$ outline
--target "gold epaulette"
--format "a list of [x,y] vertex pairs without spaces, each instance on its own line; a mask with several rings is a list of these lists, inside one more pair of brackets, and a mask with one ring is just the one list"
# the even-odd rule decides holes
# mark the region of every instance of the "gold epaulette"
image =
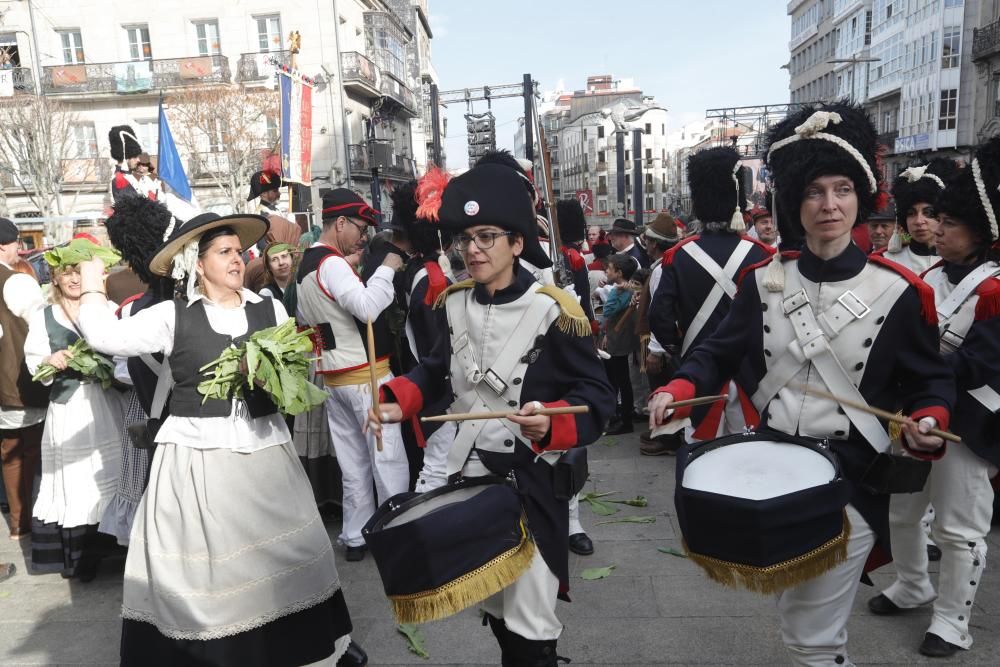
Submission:
[[538,289],[535,293],[547,295],[557,303],[560,309],[560,313],[557,323],[558,328],[564,333],[581,337],[586,337],[592,335],[591,325],[577,298],[559,287],[547,285]]
[[460,290],[470,289],[475,285],[475,281],[472,279],[468,279],[453,284],[446,288],[435,300],[433,307],[434,309],[438,309],[444,307],[445,301],[449,295]]

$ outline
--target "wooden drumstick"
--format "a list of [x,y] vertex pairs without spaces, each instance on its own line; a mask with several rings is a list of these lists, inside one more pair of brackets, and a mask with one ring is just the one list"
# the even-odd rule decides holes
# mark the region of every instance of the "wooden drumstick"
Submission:
[[[425,417],[421,417],[421,422],[445,422],[475,420],[497,419],[506,418],[513,416],[518,416],[518,412],[510,412],[497,411],[493,412],[463,413],[448,414]],[[574,406],[538,409],[532,414],[537,415],[548,415],[577,414],[588,413],[590,409],[589,406],[584,405]]]
[[[830,400],[851,408],[868,413],[889,421],[901,424],[916,423],[912,418],[889,412],[878,408],[839,397],[826,391],[806,386],[800,386],[805,393]],[[958,443],[962,442],[961,438],[953,433],[935,428],[928,430],[928,434],[943,438],[945,440]]]
[[[369,365],[370,377],[370,387],[372,395],[372,407],[375,415],[379,417],[379,395],[377,374],[373,326],[371,319],[367,320],[367,353]],[[381,435],[376,435],[376,441],[377,451],[383,452],[383,441]]]
[[714,395],[710,396],[698,397],[695,398],[672,402],[664,406],[665,409],[674,409],[689,406],[694,406],[711,403],[727,399],[728,395]]

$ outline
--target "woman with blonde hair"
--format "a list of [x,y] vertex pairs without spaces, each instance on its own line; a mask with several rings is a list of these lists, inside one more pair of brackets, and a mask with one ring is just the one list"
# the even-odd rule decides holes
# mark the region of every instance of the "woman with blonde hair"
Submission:
[[[72,355],[67,349],[81,337],[78,322],[82,289],[79,267],[70,263],[74,255],[57,248],[45,256],[52,269],[51,304],[32,315],[25,344],[25,361],[29,371],[35,374],[44,363],[60,371],[44,383],[52,386],[41,444],[41,484],[33,509],[32,532],[32,568],[35,573],[60,572],[66,578],[77,577],[86,583],[95,577],[100,559],[114,549],[114,540],[97,531],[101,516],[114,494],[119,468],[119,443],[121,435],[122,407],[117,390],[90,381],[68,367]],[[86,239],[74,239],[67,248],[82,249],[94,244]],[[109,302],[106,307],[113,313],[114,304]]]

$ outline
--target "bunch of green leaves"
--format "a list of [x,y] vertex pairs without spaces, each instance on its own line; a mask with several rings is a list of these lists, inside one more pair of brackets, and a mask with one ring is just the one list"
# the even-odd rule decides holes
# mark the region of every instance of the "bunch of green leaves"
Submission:
[[266,392],[281,412],[290,415],[296,415],[321,405],[328,395],[309,381],[310,354],[313,349],[310,329],[298,332],[294,320],[289,319],[281,324],[255,332],[242,345],[229,347],[215,360],[199,370],[209,378],[198,384],[198,392],[204,396],[203,402],[212,399],[226,400],[243,396],[244,389],[258,386]]
[[603,516],[609,516],[618,512],[620,508],[614,507],[614,504],[621,504],[636,507],[644,507],[648,506],[648,500],[643,496],[637,496],[631,499],[619,500],[608,498],[606,497],[620,493],[615,491],[613,492],[598,493],[592,492],[580,496],[579,501],[588,503],[596,515]]
[[72,239],[68,244],[54,248],[44,253],[44,258],[47,264],[53,268],[76,265],[93,258],[100,258],[107,269],[121,262],[121,255],[114,249],[94,244],[89,239]]
[[[108,358],[94,351],[84,339],[80,338],[67,348],[69,359],[67,363],[67,370],[75,370],[87,380],[97,382],[105,389],[111,386],[114,376],[114,365]],[[47,363],[43,363],[38,368],[32,379],[40,382],[52,379],[62,371]]]
[[413,624],[401,624],[397,626],[397,631],[405,637],[409,651],[426,660],[430,658],[425,646],[425,639],[417,626]]

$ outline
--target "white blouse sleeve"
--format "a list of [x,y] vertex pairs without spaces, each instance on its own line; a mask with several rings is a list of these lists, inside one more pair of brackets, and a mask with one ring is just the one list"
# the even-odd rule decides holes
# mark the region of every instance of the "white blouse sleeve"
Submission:
[[175,321],[175,305],[173,301],[164,301],[127,318],[119,320],[106,307],[89,303],[80,307],[79,323],[83,334],[92,348],[102,353],[116,356],[129,357],[162,352],[169,356],[172,350]]
[[272,297],[271,300],[274,310],[275,316],[275,321],[278,326],[290,318],[285,309],[282,301]]
[[330,257],[320,265],[318,278],[322,286],[333,299],[359,321],[374,320],[389,306],[394,297],[393,278],[396,272],[384,265],[377,268],[369,280],[366,286],[351,268],[347,261],[339,257]]
[[[28,332],[24,342],[25,363],[29,371],[34,374],[43,361],[54,352],[50,349],[49,337],[45,321],[45,308],[36,309],[30,316]],[[50,380],[43,384],[51,384]]]

